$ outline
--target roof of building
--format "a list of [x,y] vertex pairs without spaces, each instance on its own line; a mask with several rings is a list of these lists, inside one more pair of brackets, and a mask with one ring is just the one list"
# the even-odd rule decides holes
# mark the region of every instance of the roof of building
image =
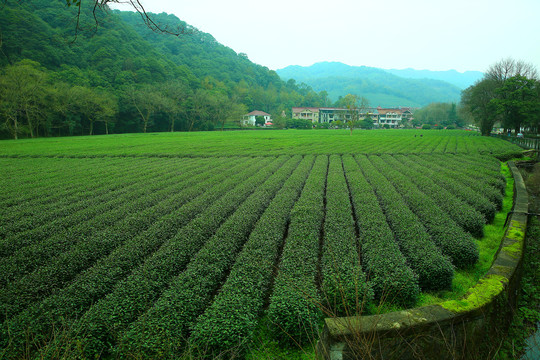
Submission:
[[319,108],[315,107],[293,107],[292,110],[294,112],[300,112],[306,110],[308,110],[312,112],[319,112]]
[[267,113],[262,111],[255,110],[245,115],[246,116],[271,116],[271,115]]
[[403,114],[403,110],[398,108],[380,108],[380,107],[376,110],[378,110],[379,114],[383,115],[389,113]]

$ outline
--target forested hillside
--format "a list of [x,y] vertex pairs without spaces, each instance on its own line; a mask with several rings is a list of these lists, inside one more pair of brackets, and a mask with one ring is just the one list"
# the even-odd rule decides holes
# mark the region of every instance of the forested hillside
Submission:
[[76,9],[66,8],[64,1],[36,0],[22,1],[8,0],[2,3],[0,14],[0,137],[7,138],[130,132],[206,130],[222,127],[227,121],[239,120],[242,114],[255,109],[265,111],[277,116],[295,106],[323,106],[326,93],[318,94],[306,86],[297,86],[294,81],[283,82],[274,71],[248,61],[246,54],[240,54],[220,44],[211,36],[182,22],[172,14],[150,14],[157,24],[188,29],[183,35],[177,36],[148,30],[137,13],[114,11],[97,11],[95,20],[92,8],[83,6],[77,27]]
[[433,79],[414,79],[397,76],[381,69],[363,66],[357,67],[335,62],[321,62],[308,67],[296,66],[290,66],[277,71],[283,80],[294,79],[299,82],[303,82],[310,86],[316,91],[325,90],[333,101],[350,93],[357,94],[368,99],[372,106],[381,106],[385,107],[402,106],[421,107],[433,102],[458,102],[460,97],[460,88],[447,82]]

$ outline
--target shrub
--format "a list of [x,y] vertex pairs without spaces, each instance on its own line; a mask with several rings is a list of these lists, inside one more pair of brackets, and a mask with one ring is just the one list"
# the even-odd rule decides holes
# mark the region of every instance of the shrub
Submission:
[[328,162],[327,156],[318,156],[299,199],[292,210],[288,234],[285,242],[278,274],[275,281],[268,311],[268,316],[273,326],[275,334],[283,341],[291,343],[305,343],[313,339],[313,333],[317,331],[318,323],[321,316],[320,307],[320,299],[317,288],[316,281],[318,261],[320,233],[324,218],[324,200],[326,177]]

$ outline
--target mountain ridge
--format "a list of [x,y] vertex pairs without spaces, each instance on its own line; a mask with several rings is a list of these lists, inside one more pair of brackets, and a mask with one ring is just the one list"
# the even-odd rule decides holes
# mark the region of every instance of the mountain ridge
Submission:
[[319,62],[307,67],[296,65],[292,65],[276,71],[281,78],[286,81],[292,79],[310,86],[316,91],[327,91],[329,97],[334,100],[349,93],[353,93],[367,98],[373,106],[404,106],[421,107],[433,102],[458,102],[463,89],[473,84],[473,83],[484,74],[477,72],[470,72],[460,73],[455,70],[443,71],[415,70],[410,69],[398,70],[389,70],[365,66],[352,66],[337,62]]

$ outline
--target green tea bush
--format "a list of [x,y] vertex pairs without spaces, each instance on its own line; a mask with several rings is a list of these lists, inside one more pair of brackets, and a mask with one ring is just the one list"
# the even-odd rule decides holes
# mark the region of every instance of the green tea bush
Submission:
[[209,348],[214,356],[233,348],[237,348],[240,352],[250,340],[258,323],[269,292],[279,254],[279,250],[282,246],[287,228],[290,212],[299,196],[314,162],[314,156],[306,156],[289,178],[261,217],[237,259],[226,281],[210,307],[197,319],[191,337],[191,342],[205,348]]
[[410,268],[398,245],[382,211],[371,185],[367,182],[353,156],[348,155],[343,157],[343,163],[350,190],[359,231],[359,239],[361,247],[362,264],[368,280],[374,290],[374,294],[379,301],[397,304],[404,306],[411,306],[415,304],[419,294],[418,277]]
[[[266,168],[258,173],[266,180],[258,184],[254,191],[233,213],[204,245],[191,260],[184,271],[170,283],[169,289],[164,292],[151,309],[131,325],[123,340],[127,347],[132,344],[139,352],[151,356],[170,351],[169,342],[182,343],[189,335],[191,327],[195,324],[197,318],[210,304],[216,292],[223,282],[234,262],[238,253],[247,239],[255,224],[280,188],[298,164],[301,158],[297,156],[290,159],[272,174],[272,169]],[[173,348],[172,353],[178,350]]]
[[402,251],[411,267],[419,277],[419,284],[422,290],[435,290],[450,289],[453,276],[453,267],[448,258],[444,256],[431,239],[420,219],[413,213],[389,181],[379,172],[375,168],[365,156],[355,156],[367,179],[374,188],[389,224],[394,233]]
[[422,172],[428,176],[438,185],[448,190],[449,192],[463,201],[468,203],[472,206],[484,216],[487,222],[492,222],[495,216],[496,208],[489,200],[480,193],[460,182],[459,176],[450,176],[445,168],[435,163],[433,160],[418,156],[414,156],[409,159],[422,167]]
[[452,260],[453,265],[459,268],[463,268],[472,265],[478,260],[479,252],[475,243],[471,235],[467,233],[461,228],[443,211],[438,206],[432,199],[424,194],[411,182],[409,178],[395,170],[393,165],[388,156],[380,157],[371,156],[370,159],[377,169],[391,182],[410,208],[418,217],[422,222],[431,238],[441,251]]
[[300,197],[293,208],[287,237],[285,241],[278,274],[275,280],[273,292],[270,298],[268,313],[269,320],[273,324],[274,334],[284,342],[304,344],[312,340],[322,314],[320,308],[321,301],[317,286],[318,263],[320,236],[324,218],[324,202],[328,156],[318,156]]
[[478,238],[483,237],[485,220],[484,216],[472,206],[453,194],[445,188],[438,185],[431,179],[423,173],[422,168],[416,163],[405,156],[386,157],[382,158],[391,164],[391,166],[409,178],[421,191],[432,199],[442,209],[459,225],[466,231]]
[[373,295],[371,287],[367,284],[365,275],[361,267],[354,222],[347,184],[344,175],[341,157],[331,154],[328,169],[326,193],[326,213],[323,230],[324,234],[323,239],[321,266],[322,281],[321,288],[325,312],[334,316],[350,316],[357,314],[371,302]]

